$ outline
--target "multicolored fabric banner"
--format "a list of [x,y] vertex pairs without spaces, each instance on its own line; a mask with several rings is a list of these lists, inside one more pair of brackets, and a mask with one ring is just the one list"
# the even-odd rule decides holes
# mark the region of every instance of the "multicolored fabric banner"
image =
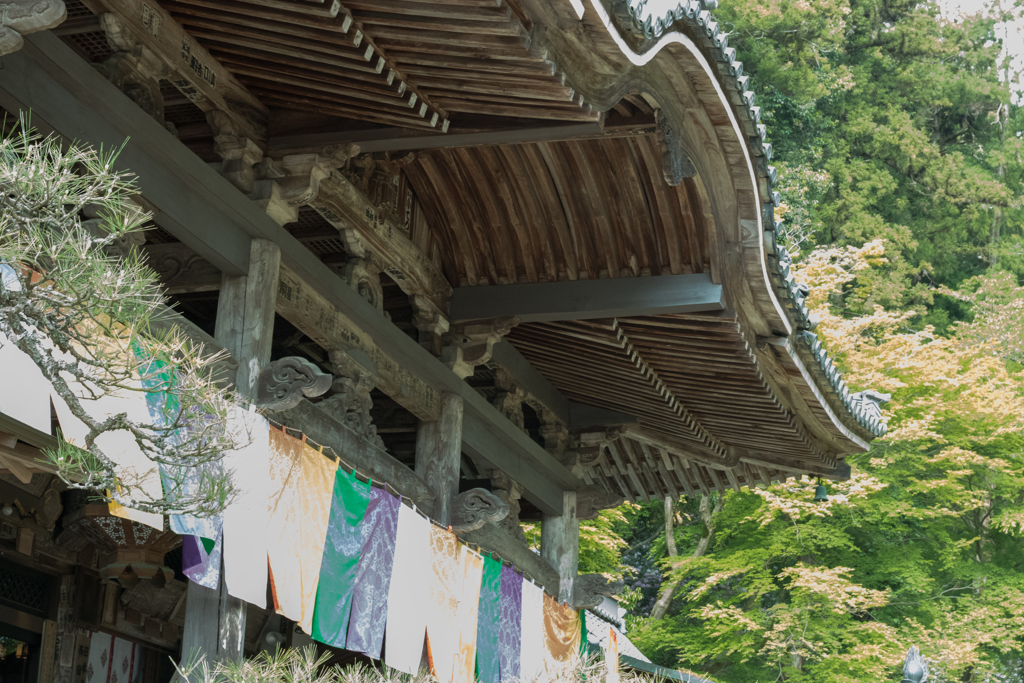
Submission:
[[363,522],[360,527],[361,551],[354,581],[354,588],[346,649],[358,652],[380,660],[386,621],[381,616],[387,613],[388,595],[395,555],[400,499],[381,489],[374,488],[371,492]]
[[522,607],[523,577],[510,567],[503,566],[501,570],[501,582],[499,646],[499,673],[501,683],[519,681],[521,674]]
[[221,534],[218,530],[216,538],[212,539],[198,536],[188,535],[182,537],[182,571],[191,581],[208,588],[217,590],[219,586],[222,554]]
[[354,589],[354,582],[362,546],[360,527],[368,506],[371,485],[356,478],[354,473],[339,470],[335,477],[333,496],[326,540],[324,548],[312,625],[311,637],[318,641],[334,647],[343,648],[347,645],[347,633]]
[[481,683],[499,683],[499,638],[501,618],[501,585],[502,565],[501,561],[486,555],[483,559],[482,575],[478,608],[477,633],[476,676]]
[[303,442],[278,430],[270,430],[270,477],[269,522],[267,530],[271,585],[276,611],[297,623],[305,633],[310,634],[329,519],[337,464]]
[[404,673],[413,674],[418,672],[423,653],[429,603],[428,599],[432,574],[424,565],[431,556],[430,536],[432,527],[431,523],[403,504],[399,510],[395,554],[388,596],[384,661],[391,667]]

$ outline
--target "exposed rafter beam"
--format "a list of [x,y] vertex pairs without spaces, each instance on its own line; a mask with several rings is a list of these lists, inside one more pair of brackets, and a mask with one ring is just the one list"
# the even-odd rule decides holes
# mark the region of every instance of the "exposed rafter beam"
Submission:
[[562,514],[563,491],[580,489],[582,482],[506,418],[494,406],[385,317],[251,201],[185,147],[51,33],[27,36],[24,49],[0,59],[0,105],[12,112],[31,107],[37,120],[70,139],[107,148],[129,141],[116,166],[137,173],[143,197],[160,209],[159,224],[217,266],[234,274],[247,273],[250,241],[254,238],[270,239],[280,246],[282,264],[370,339],[388,361],[414,374],[435,391],[459,394],[464,401],[463,449],[507,473],[525,488],[524,496],[546,514]]
[[344,131],[283,136],[268,141],[271,155],[316,152],[327,146],[352,142],[358,144],[362,152],[389,152],[411,150],[468,147],[507,144],[518,144],[600,138],[626,137],[653,134],[656,130],[653,118],[636,120],[612,126],[593,123],[554,125],[473,132],[423,135],[401,128],[382,128],[358,131]]
[[518,317],[522,323],[615,318],[690,312],[718,311],[724,309],[722,285],[713,283],[709,274],[686,274],[643,277],[455,288],[452,302],[452,323],[504,317]]
[[593,427],[607,427],[635,423],[638,419],[634,416],[594,406],[581,404],[570,401],[505,338],[493,346],[491,358],[488,364],[503,368],[513,376],[516,382],[531,398],[549,410],[570,430],[580,430]]

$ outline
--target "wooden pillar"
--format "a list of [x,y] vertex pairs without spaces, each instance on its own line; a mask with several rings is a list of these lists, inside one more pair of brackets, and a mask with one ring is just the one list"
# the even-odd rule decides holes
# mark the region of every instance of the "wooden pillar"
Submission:
[[[255,400],[259,370],[270,362],[271,346],[281,251],[277,245],[267,240],[252,240],[249,273],[245,276],[224,278],[218,304],[215,337],[238,362],[236,381],[237,392],[242,399]],[[228,595],[222,571],[219,590],[208,589],[190,581],[187,588],[186,616],[182,639],[182,657],[185,662],[191,657],[205,656],[211,666],[218,661],[241,661],[244,650],[246,602]]]
[[563,514],[558,516],[548,515],[543,516],[541,539],[541,557],[558,572],[559,580],[558,600],[572,604],[574,582],[578,572],[579,540],[579,526],[577,518],[577,497],[575,491],[563,491]]
[[441,398],[441,416],[438,422],[421,422],[417,434],[415,472],[428,484],[435,494],[434,518],[443,525],[451,524],[451,499],[458,494],[461,459],[463,408],[463,399],[457,394],[444,393]]

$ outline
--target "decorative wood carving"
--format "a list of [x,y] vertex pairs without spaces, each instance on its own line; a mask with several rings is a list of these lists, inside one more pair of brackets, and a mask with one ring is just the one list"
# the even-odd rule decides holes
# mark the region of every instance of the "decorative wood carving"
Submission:
[[318,404],[319,409],[346,426],[358,435],[368,440],[383,450],[385,447],[383,441],[377,434],[370,412],[373,406],[373,401],[370,394],[375,385],[375,380],[372,374],[343,351],[331,351],[329,354],[335,373],[330,396]]
[[600,604],[603,596],[613,597],[621,592],[625,586],[622,580],[610,581],[605,577],[599,574],[584,574],[576,577],[573,589],[573,606],[578,609],[591,609]]
[[419,343],[433,355],[438,357],[442,355],[443,341],[443,336],[449,331],[450,325],[448,317],[437,308],[430,298],[417,294],[409,297],[414,313],[412,321],[419,333],[418,338]]
[[662,162],[664,179],[669,186],[679,186],[684,178],[693,177],[697,174],[692,162],[683,148],[681,139],[660,108],[656,113],[656,121],[659,145],[663,156]]
[[349,257],[341,273],[346,282],[359,293],[362,298],[386,315],[383,310],[383,290],[380,277],[380,271],[375,260],[370,254],[362,257],[356,256]]
[[567,446],[569,442],[569,430],[554,412],[543,407],[538,412],[540,423],[539,433],[544,440],[544,448],[561,462],[565,455]]
[[315,397],[324,394],[332,387],[333,379],[331,375],[323,372],[315,365],[306,359],[295,356],[289,356],[272,362],[259,372],[256,403],[261,408],[272,411],[286,410],[295,407],[304,397]]
[[358,350],[370,359],[378,388],[420,419],[429,422],[440,418],[440,394],[415,374],[383,353],[368,335],[355,325],[333,305],[307,285],[286,267],[282,265],[276,305],[277,312],[321,347],[329,351],[339,350],[343,351]]
[[442,351],[442,359],[461,379],[472,375],[476,366],[489,361],[495,344],[520,322],[517,317],[507,317],[486,321],[478,321],[451,326],[448,338],[448,344]]
[[257,177],[256,165],[263,161],[263,151],[257,143],[240,131],[236,120],[226,112],[216,110],[208,113],[206,117],[214,132],[214,151],[223,161],[220,173],[234,185],[247,194],[254,192]]
[[57,540],[62,545],[66,543],[65,535],[79,536],[97,547],[99,573],[102,579],[116,581],[127,589],[144,580],[149,580],[159,585],[174,579],[174,571],[162,564],[164,555],[180,544],[180,538],[166,527],[162,532],[145,525],[110,515],[107,504],[87,504],[64,517],[64,529]]
[[526,397],[525,391],[515,382],[513,377],[504,368],[496,368],[495,373],[495,385],[498,390],[497,394],[492,403],[501,413],[521,430],[525,431],[525,420],[522,405]]
[[527,542],[521,527],[519,518],[521,506],[519,501],[525,489],[499,469],[491,476],[493,494],[508,506],[509,510],[505,517],[497,521],[496,525],[504,531],[512,538],[524,544]]
[[169,75],[170,71],[160,58],[139,42],[132,30],[122,20],[118,14],[104,13],[99,16],[100,23],[113,54],[100,67],[100,72],[138,106],[160,123],[164,124],[164,102],[159,81]]
[[624,497],[608,492],[596,485],[589,485],[577,491],[577,519],[582,520],[595,519],[601,510],[613,508],[622,505],[625,501]]
[[62,0],[14,0],[0,3],[0,55],[5,55],[19,50],[24,44],[23,36],[35,32],[53,28],[62,23],[67,15],[65,4]]
[[454,532],[459,533],[471,531],[481,528],[487,522],[497,522],[505,518],[509,512],[509,506],[496,495],[483,488],[476,488],[464,492],[453,498],[450,505],[451,511],[450,523]]
[[147,263],[158,275],[168,293],[174,294],[215,291],[220,289],[222,281],[222,273],[219,269],[183,243],[175,243],[143,245],[143,250],[147,257]]

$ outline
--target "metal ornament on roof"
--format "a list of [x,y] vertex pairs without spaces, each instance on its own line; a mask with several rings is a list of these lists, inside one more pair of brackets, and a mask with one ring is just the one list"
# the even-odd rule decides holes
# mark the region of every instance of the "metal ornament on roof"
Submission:
[[912,646],[909,650],[905,660],[902,683],[923,683],[927,680],[928,670],[927,665],[916,646]]

